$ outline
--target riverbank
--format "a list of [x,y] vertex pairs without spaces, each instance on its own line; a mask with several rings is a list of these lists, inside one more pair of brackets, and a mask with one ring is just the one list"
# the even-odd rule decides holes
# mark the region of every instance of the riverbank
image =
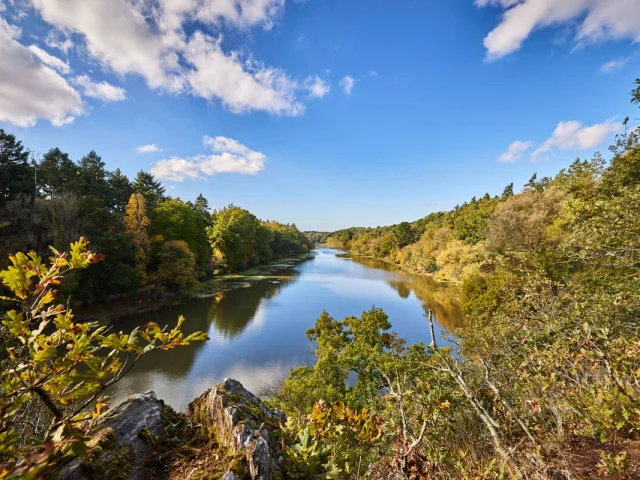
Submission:
[[342,255],[346,258],[356,258],[364,260],[372,260],[380,262],[393,267],[402,272],[410,274],[424,276],[433,279],[435,282],[448,287],[454,287],[460,284],[457,282],[441,280],[437,280],[432,272],[428,272],[423,269],[410,268],[409,266],[389,260],[388,258],[383,258],[367,255],[360,255],[352,252],[346,248],[336,246],[328,244],[324,247],[340,250],[344,250],[345,254],[339,254],[338,256]]
[[275,260],[267,264],[261,265],[239,272],[217,275],[213,278],[196,284],[182,291],[172,292],[153,293],[148,287],[139,291],[137,299],[129,298],[123,298],[109,302],[77,307],[74,311],[77,319],[84,321],[112,321],[120,317],[156,311],[165,307],[180,304],[191,299],[214,297],[239,285],[249,283],[268,278],[269,274],[279,269],[296,266],[313,258],[314,253],[305,253],[294,256]]

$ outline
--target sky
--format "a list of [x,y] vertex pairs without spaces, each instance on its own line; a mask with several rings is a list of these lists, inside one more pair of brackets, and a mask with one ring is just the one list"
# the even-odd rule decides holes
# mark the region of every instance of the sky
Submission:
[[132,179],[139,170],[150,171],[165,184],[168,194],[186,201],[204,193],[213,209],[234,203],[263,218],[294,224],[305,230],[331,231],[352,226],[378,226],[419,219],[431,212],[450,209],[476,196],[500,194],[509,182],[519,190],[532,174],[553,175],[579,157],[588,159],[596,150],[605,154],[626,115],[633,127],[639,123],[640,109],[630,104],[630,92],[640,71],[640,0],[0,0],[0,128],[16,135],[36,157],[57,146],[77,160],[93,149],[102,157],[110,171],[119,168]]

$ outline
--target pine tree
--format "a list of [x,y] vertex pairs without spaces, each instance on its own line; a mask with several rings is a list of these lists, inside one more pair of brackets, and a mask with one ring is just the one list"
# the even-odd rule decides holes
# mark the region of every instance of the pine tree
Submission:
[[165,187],[160,182],[156,180],[152,174],[143,171],[139,171],[133,183],[133,189],[134,193],[144,195],[148,208],[151,212],[159,203],[165,199]]
[[21,142],[17,140],[14,135],[6,133],[4,130],[0,129],[0,206],[20,194],[29,194],[33,195],[34,191],[33,176],[33,172],[32,168],[29,164],[29,153],[24,148]]

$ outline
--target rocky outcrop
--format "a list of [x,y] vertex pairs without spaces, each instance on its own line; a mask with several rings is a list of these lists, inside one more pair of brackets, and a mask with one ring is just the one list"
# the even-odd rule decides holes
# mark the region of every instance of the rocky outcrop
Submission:
[[[107,479],[138,480],[151,478],[154,466],[174,447],[183,448],[195,437],[202,438],[212,446],[211,454],[205,452],[205,458],[215,458],[215,470],[220,472],[214,477],[209,469],[207,478],[220,478],[224,480],[239,480],[249,478],[253,480],[278,480],[284,478],[282,453],[279,440],[280,425],[286,421],[283,412],[270,409],[258,398],[233,379],[225,379],[222,383],[204,393],[189,405],[186,416],[175,412],[152,392],[132,396],[96,422],[86,457],[73,459],[60,467],[56,473],[59,479],[80,480]],[[177,422],[173,422],[171,418],[180,418],[179,422],[189,426],[190,430],[179,437],[175,436]],[[193,462],[189,467],[191,474],[200,468],[201,462],[192,468]]]
[[99,420],[95,428],[95,432],[89,446],[89,455],[83,460],[75,459],[63,466],[59,471],[58,475],[60,479],[83,480],[106,478],[124,478],[134,480],[147,478],[143,470],[143,462],[152,455],[155,440],[164,434],[165,426],[163,419],[163,412],[166,407],[162,400],[157,399],[154,392],[134,395]]
[[[282,467],[283,460],[280,444],[278,439],[279,425],[285,422],[285,416],[281,411],[269,409],[262,401],[242,386],[237,380],[226,379],[221,383],[206,392],[188,406],[187,415],[195,421],[199,422],[209,435],[214,435],[220,444],[228,446],[233,454],[244,456],[249,474],[252,480],[270,480],[283,478]],[[224,479],[234,479],[233,472],[228,472]]]

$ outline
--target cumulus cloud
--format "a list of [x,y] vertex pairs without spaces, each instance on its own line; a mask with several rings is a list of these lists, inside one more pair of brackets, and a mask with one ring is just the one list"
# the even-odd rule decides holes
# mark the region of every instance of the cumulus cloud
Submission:
[[538,29],[565,24],[576,25],[575,40],[578,45],[611,39],[629,39],[633,41],[640,41],[640,15],[631,13],[640,10],[640,0],[476,0],[476,5],[480,7],[492,6],[504,9],[499,25],[485,37],[484,44],[487,50],[487,59],[498,59],[519,49],[532,32]]
[[137,147],[136,149],[137,153],[149,153],[160,152],[163,150],[155,144],[148,144],[146,145],[142,145]]
[[350,95],[355,84],[357,80],[352,77],[348,75],[341,80],[340,85],[346,95]]
[[82,88],[84,95],[94,98],[102,100],[106,102],[121,101],[126,99],[126,89],[112,85],[105,81],[99,82],[95,82],[87,75],[80,75],[75,78],[75,83]]
[[500,161],[508,163],[512,163],[517,161],[522,158],[522,154],[526,151],[532,146],[533,142],[529,141],[514,141],[508,148],[499,158]]
[[205,135],[203,139],[204,146],[212,150],[213,154],[203,154],[188,158],[172,157],[158,161],[150,170],[155,177],[162,179],[181,182],[187,178],[196,179],[205,176],[210,176],[220,173],[256,174],[263,169],[267,158],[264,154],[252,150],[234,139],[223,137],[211,137]]
[[551,137],[546,140],[542,145],[533,152],[532,159],[537,160],[542,155],[554,148],[562,150],[583,150],[593,148],[602,144],[609,135],[615,133],[619,133],[622,128],[621,124],[612,120],[607,121],[589,126],[584,125],[578,121],[559,122]]
[[307,78],[304,83],[304,88],[309,92],[309,96],[313,98],[323,98],[326,94],[330,92],[330,88],[329,84],[316,75]]
[[178,66],[178,59],[175,53],[164,48],[162,38],[153,31],[140,10],[126,0],[32,0],[33,4],[38,10],[45,21],[61,29],[78,34],[83,38],[90,54],[106,66],[121,74],[136,73],[142,75],[151,88],[163,87],[174,90],[180,89],[180,82],[173,81],[172,73]]
[[53,68],[63,74],[69,74],[71,70],[69,64],[54,56],[50,54],[44,50],[35,45],[30,45],[29,49],[33,54],[45,64]]
[[298,115],[304,111],[304,106],[295,99],[296,82],[288,77],[282,70],[268,67],[253,61],[242,63],[236,54],[227,54],[221,49],[220,41],[197,31],[188,43],[185,53],[185,58],[195,68],[187,73],[187,79],[193,94],[209,100],[217,98],[233,112],[238,113],[253,110],[262,110],[275,114]]
[[306,88],[312,97],[322,97],[328,86],[320,82],[307,83],[290,78],[283,70],[268,66],[236,51],[225,51],[222,46],[222,35],[212,36],[203,29],[219,29],[223,25],[244,29],[259,27],[269,30],[281,16],[286,0],[30,0],[45,21],[54,26],[56,32],[47,39],[48,45],[67,50],[73,46],[68,36],[73,33],[78,40],[79,51],[86,51],[105,68],[123,75],[132,74],[143,76],[150,88],[160,89],[174,93],[187,93],[212,101],[219,101],[231,111],[237,113],[258,110],[277,115],[299,115],[305,108],[296,97],[296,92]]
[[84,108],[80,95],[59,73],[35,56],[33,51],[19,43],[20,29],[10,25],[0,16],[0,76],[2,83],[0,90],[0,121],[5,121],[23,127],[35,125],[38,119],[46,119],[56,126],[61,126],[72,122],[76,116],[83,112]]

